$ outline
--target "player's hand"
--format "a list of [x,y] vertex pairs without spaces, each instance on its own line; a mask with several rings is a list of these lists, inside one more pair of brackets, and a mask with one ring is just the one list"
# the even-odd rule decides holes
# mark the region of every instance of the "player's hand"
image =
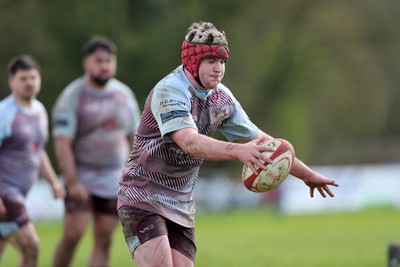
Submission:
[[321,175],[315,172],[307,179],[303,179],[304,183],[308,186],[310,187],[310,196],[314,198],[314,190],[317,189],[321,195],[321,196],[325,198],[327,193],[330,197],[334,197],[334,195],[331,190],[329,186],[333,186],[337,187],[339,186],[334,180],[328,179]]
[[86,190],[83,185],[79,182],[73,182],[75,183],[68,184],[67,187],[68,194],[71,199],[78,202],[84,202],[88,200],[89,198],[89,196]]
[[259,138],[243,144],[240,146],[240,150],[238,153],[238,159],[242,162],[248,165],[254,174],[258,175],[259,171],[256,170],[261,168],[263,170],[267,167],[263,165],[264,162],[271,163],[271,160],[262,153],[265,152],[272,152],[275,150],[271,147],[259,145],[266,139],[264,138]]
[[52,185],[53,195],[56,199],[60,198],[64,198],[66,194],[65,188],[59,183],[57,182]]
[[7,212],[5,211],[7,211],[5,206],[1,198],[0,199],[0,219],[2,216],[3,215]]

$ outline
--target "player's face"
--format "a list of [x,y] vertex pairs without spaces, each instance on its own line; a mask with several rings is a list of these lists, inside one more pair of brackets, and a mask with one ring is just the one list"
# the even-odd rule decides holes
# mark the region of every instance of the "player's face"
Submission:
[[102,49],[98,49],[98,50],[84,58],[84,69],[90,80],[90,82],[94,83],[95,85],[102,86],[106,84],[108,80],[114,76],[116,72],[116,56]]
[[27,70],[18,70],[14,76],[9,77],[8,83],[11,90],[15,98],[24,102],[28,102],[35,98],[40,91],[41,81],[41,77],[39,72],[35,69],[29,69]]
[[225,59],[213,58],[207,58],[203,60],[202,60],[200,64],[199,71],[199,78],[203,85],[206,89],[212,89],[216,87],[221,81],[223,78],[225,71],[225,64],[226,60]]

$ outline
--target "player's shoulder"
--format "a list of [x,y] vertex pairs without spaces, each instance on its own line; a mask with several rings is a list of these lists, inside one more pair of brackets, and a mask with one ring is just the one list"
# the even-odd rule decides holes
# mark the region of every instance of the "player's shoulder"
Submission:
[[232,92],[228,87],[221,83],[219,85],[218,83],[218,87],[217,85],[216,91],[219,91],[224,93],[234,98],[234,96]]
[[4,109],[6,106],[10,105],[10,96],[5,97],[4,99],[0,100],[0,109]]
[[46,109],[43,103],[40,101],[36,99],[33,99],[32,104],[34,109],[35,109],[42,112],[42,111],[46,111]]
[[125,83],[115,78],[113,78],[109,80],[107,87],[111,90],[120,92],[126,95],[133,96],[134,96],[133,90]]
[[112,78],[108,81],[108,85],[109,85],[118,89],[120,89],[124,90],[129,89],[130,91],[130,87],[127,84],[116,78]]
[[11,124],[18,109],[18,105],[14,99],[12,95],[10,95],[0,101],[0,118],[1,116],[0,125],[0,130],[5,129],[6,126]]
[[68,102],[70,103],[74,101],[74,98],[77,98],[80,94],[80,93],[85,87],[83,77],[80,77],[70,82],[62,91],[59,96],[57,100],[57,102]]
[[180,66],[173,71],[162,79],[157,83],[153,90],[155,94],[159,94],[167,96],[168,95],[179,95],[187,97],[191,96],[190,95],[189,87],[191,86],[190,83],[184,75],[183,69]]
[[83,77],[80,77],[70,82],[63,90],[61,94],[62,95],[71,95],[76,94],[81,91],[84,90],[85,86],[84,80]]
[[13,96],[11,95],[7,96],[7,97],[0,101],[0,114],[6,114],[10,112],[12,110],[16,109],[18,106]]
[[215,91],[219,94],[222,94],[231,99],[234,103],[238,103],[238,101],[233,93],[228,87],[221,83],[217,86],[217,87]]

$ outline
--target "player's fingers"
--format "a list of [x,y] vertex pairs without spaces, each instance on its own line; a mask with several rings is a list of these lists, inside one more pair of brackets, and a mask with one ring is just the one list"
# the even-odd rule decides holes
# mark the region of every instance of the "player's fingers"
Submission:
[[260,152],[274,152],[276,148],[272,146],[259,146],[260,150]]
[[338,185],[335,181],[333,181],[329,184],[336,187],[339,187],[339,183]]
[[[261,153],[260,152],[259,157],[263,162],[269,163],[268,164],[272,162],[272,160],[263,154]],[[265,166],[263,165],[267,165],[265,164],[259,163],[263,166],[264,166],[263,169],[265,169]]]
[[322,197],[326,198],[326,196],[322,188],[320,187],[317,188]]
[[329,195],[330,197],[334,197],[334,195],[331,191],[328,186],[325,186],[324,189]]
[[315,188],[314,187],[310,187],[310,195],[312,199],[314,196],[314,190]]
[[247,163],[247,165],[251,170],[253,173],[253,174],[258,175],[260,171],[259,172],[259,167],[258,167],[254,164],[251,162],[249,163]]
[[265,166],[266,164],[265,165],[263,160],[263,162],[260,162],[257,158],[254,163],[255,167],[255,168],[263,170],[267,167]]

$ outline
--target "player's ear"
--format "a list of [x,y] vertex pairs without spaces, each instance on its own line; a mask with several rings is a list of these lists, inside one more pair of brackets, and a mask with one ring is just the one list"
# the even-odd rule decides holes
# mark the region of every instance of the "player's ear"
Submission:
[[89,56],[85,56],[84,58],[83,56],[82,62],[82,66],[85,71],[89,68],[90,61],[90,57]]
[[87,63],[87,57],[84,57],[82,60],[82,65],[84,69],[86,69]]
[[8,87],[11,92],[13,87],[14,76],[9,76],[8,79]]

